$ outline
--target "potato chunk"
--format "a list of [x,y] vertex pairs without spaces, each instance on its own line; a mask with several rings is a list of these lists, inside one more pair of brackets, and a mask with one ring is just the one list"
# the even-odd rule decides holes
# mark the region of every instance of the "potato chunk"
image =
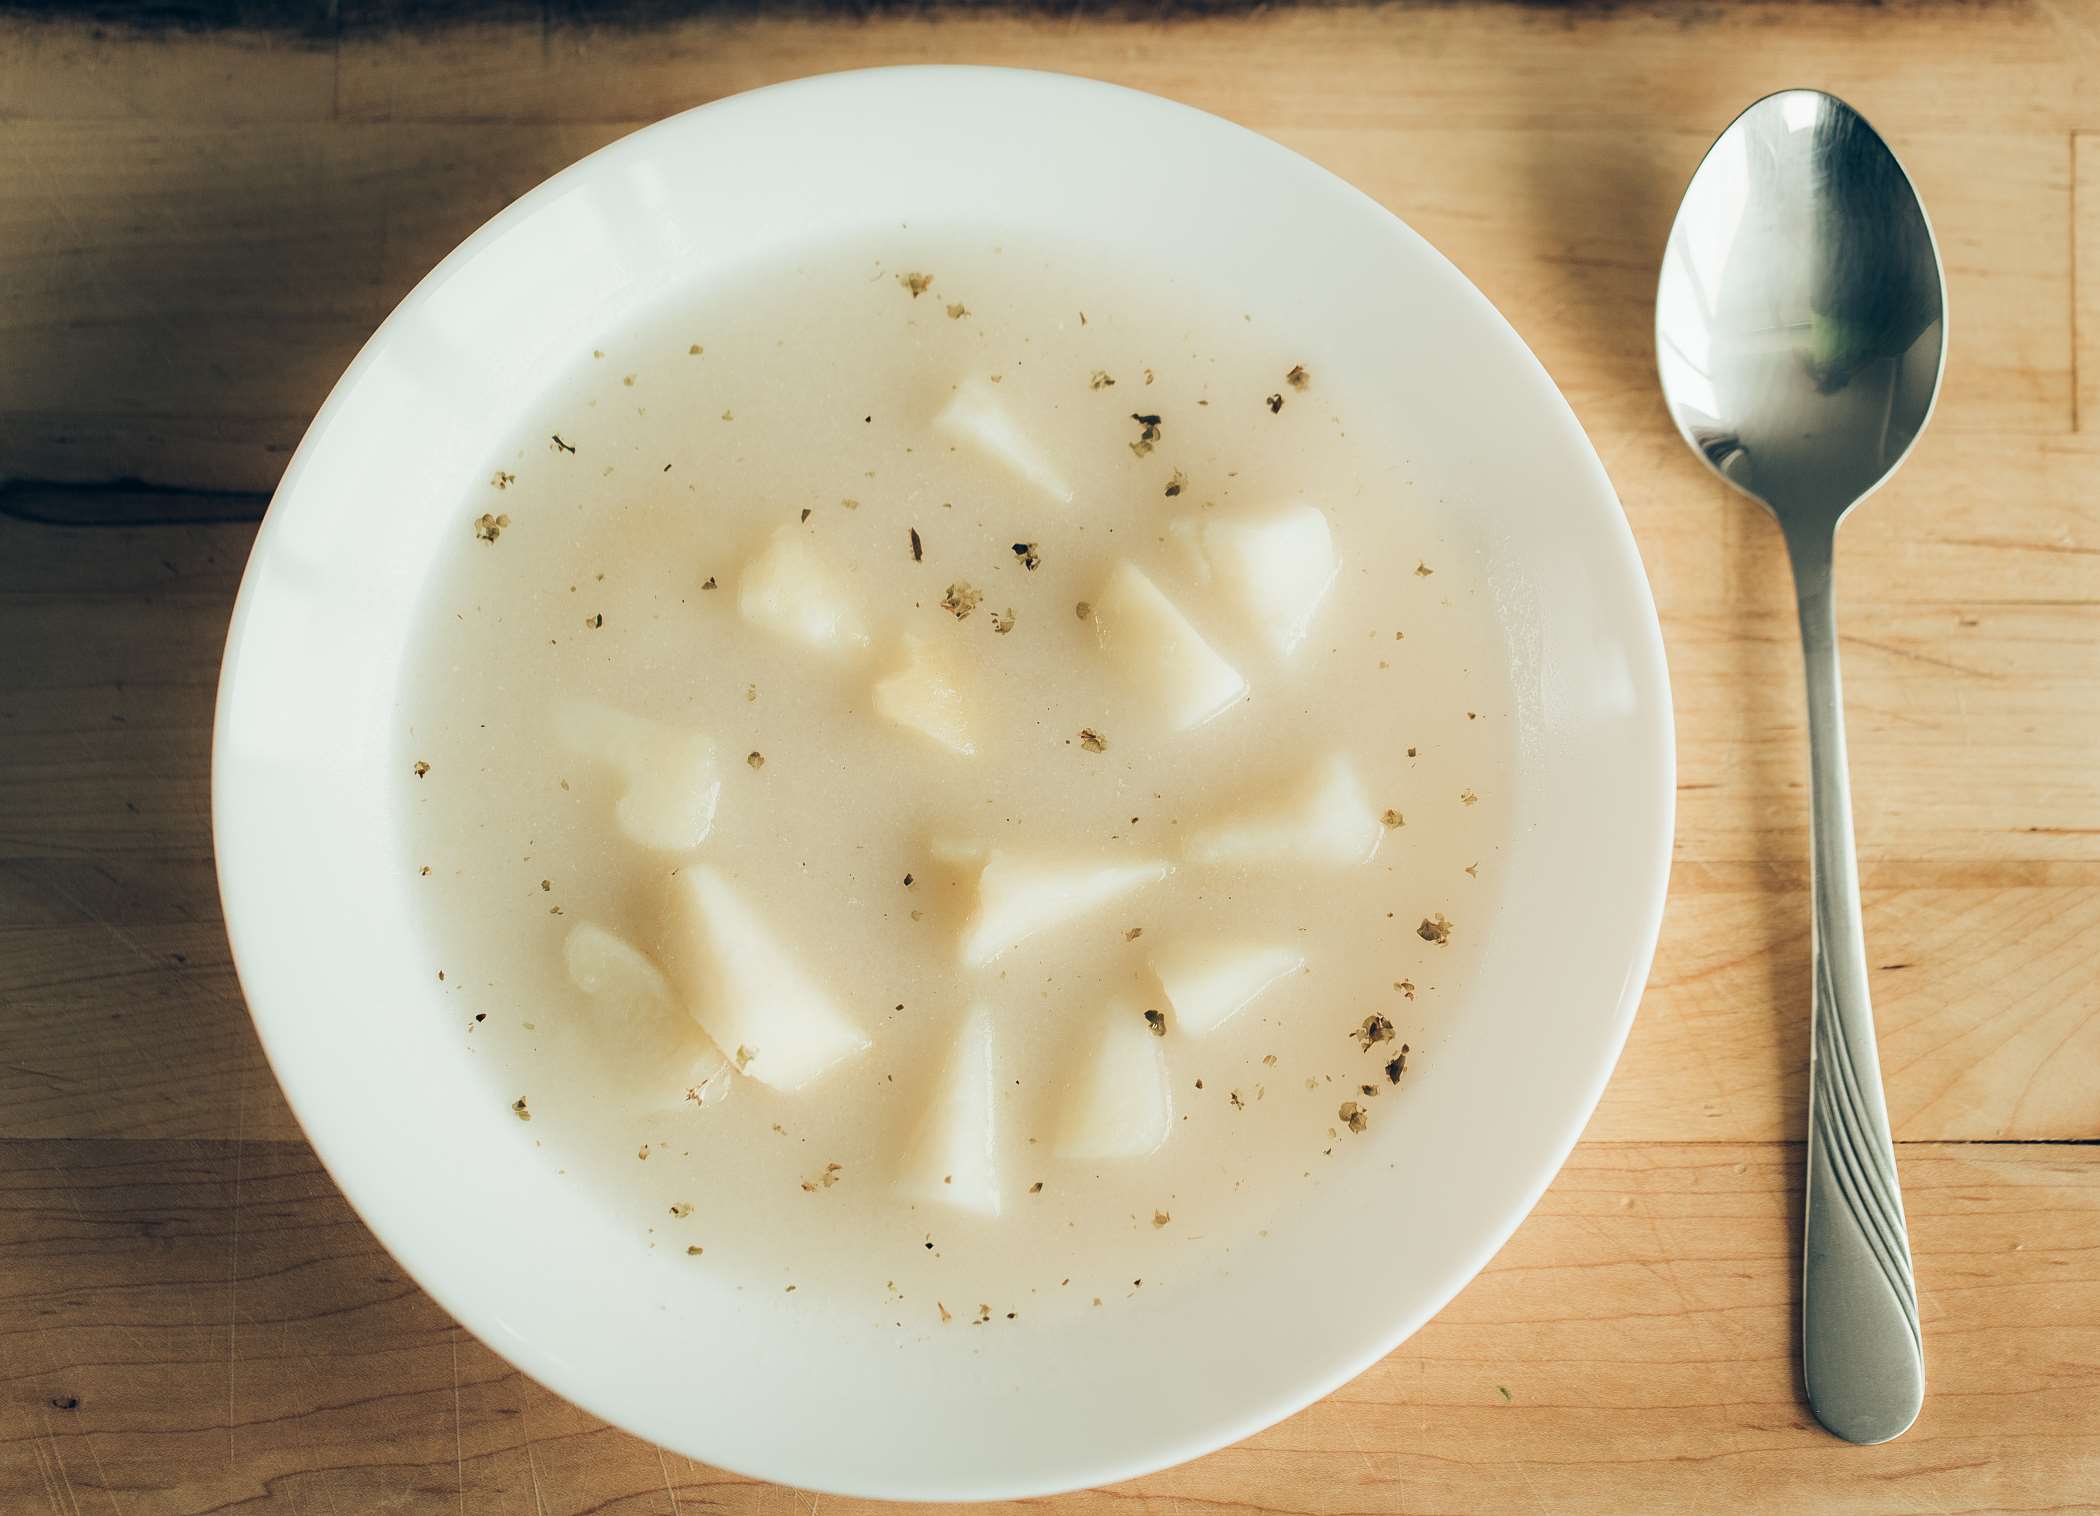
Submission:
[[871,1045],[834,999],[805,972],[804,959],[776,937],[763,919],[716,869],[703,865],[683,869],[672,882],[671,940],[675,946],[674,977],[690,1014],[744,1074],[786,1092],[800,1089],[841,1061]]
[[992,1012],[981,1005],[970,1010],[953,1042],[899,1168],[899,1189],[915,1199],[994,1218],[1001,1213],[1003,1181],[999,1166],[997,1089],[995,1075]]
[[668,852],[696,848],[712,830],[721,784],[714,741],[705,735],[660,723],[595,701],[576,699],[564,702],[557,716],[557,737],[566,750],[604,765],[616,772],[623,786],[615,805],[615,821],[624,837],[643,846]]
[[1101,647],[1115,674],[1174,730],[1187,730],[1212,718],[1247,693],[1246,680],[1209,645],[1171,600],[1134,563],[1119,561],[1092,602],[1091,618]]

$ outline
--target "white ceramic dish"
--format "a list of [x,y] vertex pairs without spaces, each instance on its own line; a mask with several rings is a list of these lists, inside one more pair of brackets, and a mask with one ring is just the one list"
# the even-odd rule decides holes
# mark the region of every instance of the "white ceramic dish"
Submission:
[[[895,1497],[992,1499],[1105,1483],[1174,1464],[1249,1434],[1333,1390],[1393,1348],[1473,1277],[1537,1201],[1592,1111],[1629,1027],[1658,932],[1672,832],[1674,772],[1669,694],[1655,612],[1631,537],[1602,468],[1560,395],[1517,336],[1460,273],[1388,212],[1304,159],[1224,121],[1154,98],[1073,78],[995,70],[905,69],[834,75],[739,96],[659,123],[558,174],[470,237],[391,315],[338,384],[288,467],[255,547],[233,617],[217,709],[212,804],[224,909],[242,983],[273,1067],[322,1160],[381,1241],[450,1313],[520,1368],[595,1413],[708,1463],[809,1489]],[[1035,227],[1186,261],[1215,280],[1293,291],[1299,319],[1388,386],[1355,402],[1401,428],[1421,491],[1470,505],[1454,528],[1482,559],[1510,640],[1518,697],[1521,790],[1493,954],[1474,1004],[1380,1120],[1404,1163],[1357,1163],[1228,1269],[1058,1330],[990,1334],[848,1330],[784,1297],[747,1293],[618,1238],[484,1091],[426,969],[398,847],[395,724],[410,614],[468,485],[523,405],[588,339],[672,284],[854,229],[963,216],[1021,235]]]

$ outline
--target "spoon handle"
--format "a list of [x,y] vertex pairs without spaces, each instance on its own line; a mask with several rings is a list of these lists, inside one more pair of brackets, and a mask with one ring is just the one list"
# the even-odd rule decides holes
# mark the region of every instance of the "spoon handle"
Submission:
[[1853,1443],[1878,1443],[1898,1436],[1912,1424],[1921,1406],[1924,1384],[1922,1346],[1911,1260],[1871,1016],[1849,793],[1832,582],[1834,528],[1823,524],[1788,533],[1805,658],[1810,733],[1814,930],[1809,1119],[1801,1311],[1804,1382],[1811,1407],[1826,1429]]

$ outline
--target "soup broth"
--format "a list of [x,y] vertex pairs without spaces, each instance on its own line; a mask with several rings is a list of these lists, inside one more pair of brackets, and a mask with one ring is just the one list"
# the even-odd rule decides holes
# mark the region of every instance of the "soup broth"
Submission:
[[581,349],[472,483],[421,610],[403,729],[404,863],[422,897],[431,965],[497,1112],[603,1206],[611,1246],[653,1247],[756,1288],[923,1328],[1031,1321],[1193,1283],[1346,1163],[1412,1161],[1380,1135],[1462,1002],[1496,889],[1512,755],[1504,640],[1467,550],[1439,524],[1462,503],[1417,498],[1402,457],[1306,334],[1244,297],[1086,248],[913,228],[708,283]]

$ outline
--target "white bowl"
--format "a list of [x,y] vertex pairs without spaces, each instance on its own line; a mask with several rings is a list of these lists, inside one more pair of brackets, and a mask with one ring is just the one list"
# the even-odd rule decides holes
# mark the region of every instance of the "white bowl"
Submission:
[[[1674,771],[1668,686],[1655,612],[1632,539],[1603,469],[1561,396],[1508,324],[1450,264],[1391,214],[1303,158],[1226,122],[1153,97],[1059,75],[945,67],[838,74],[749,93],[653,125],[554,177],[481,228],[415,289],[351,364],[296,452],[256,543],[233,617],[216,715],[212,811],[225,912],[243,986],[272,1065],[322,1161],[376,1235],[437,1301],[499,1353],[587,1410],[704,1462],[812,1490],[894,1497],[1007,1498],[1120,1480],[1203,1454],[1306,1406],[1388,1353],[1473,1277],[1537,1201],[1595,1106],[1628,1029],[1657,937],[1672,832]],[[486,1094],[424,962],[398,847],[404,786],[392,768],[410,617],[472,479],[537,390],[575,351],[668,288],[858,229],[965,216],[1022,238],[1033,228],[1182,261],[1215,282],[1294,291],[1295,318],[1358,374],[1357,413],[1390,416],[1424,497],[1466,503],[1448,529],[1482,563],[1511,646],[1519,735],[1515,836],[1498,868],[1507,881],[1471,1006],[1380,1121],[1400,1164],[1356,1163],[1214,1273],[1055,1329],[987,1334],[878,1330],[678,1267],[616,1235]]]

